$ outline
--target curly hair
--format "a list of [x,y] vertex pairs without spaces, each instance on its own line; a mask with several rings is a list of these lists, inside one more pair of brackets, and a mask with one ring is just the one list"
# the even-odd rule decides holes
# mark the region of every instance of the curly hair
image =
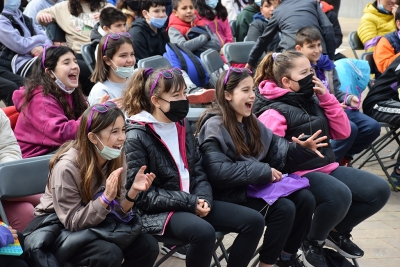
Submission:
[[[74,16],[77,17],[82,13],[83,13],[83,9],[81,5],[81,0],[69,0],[68,8],[70,13]],[[89,5],[90,9],[92,12],[96,11],[100,11],[106,5],[107,1],[103,0],[86,0],[86,1]]]

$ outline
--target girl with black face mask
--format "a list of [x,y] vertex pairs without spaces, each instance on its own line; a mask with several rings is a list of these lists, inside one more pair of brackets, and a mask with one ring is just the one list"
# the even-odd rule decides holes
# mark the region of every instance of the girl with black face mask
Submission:
[[[319,150],[324,157],[306,161],[299,165],[296,174],[307,177],[310,183],[310,190],[315,197],[316,207],[310,231],[303,244],[303,261],[306,266],[327,266],[322,249],[324,245],[334,248],[342,255],[349,258],[358,258],[363,256],[364,252],[350,240],[352,230],[357,225],[380,210],[388,200],[390,193],[389,187],[385,181],[376,175],[357,169],[341,167],[336,162],[332,148],[329,144]],[[339,102],[329,92],[320,80],[314,76],[308,59],[301,53],[294,51],[288,51],[281,54],[271,53],[265,56],[257,69],[255,76],[255,83],[259,85],[256,95],[256,102],[252,111],[258,116],[260,121],[275,133],[289,140],[294,136],[302,134],[309,135],[319,130],[330,139],[346,139],[350,133],[350,127],[348,119]]]
[[[215,241],[215,231],[223,231],[234,232],[238,234],[232,246],[227,266],[248,266],[256,248],[264,228],[264,219],[257,211],[234,204],[220,201],[213,201],[212,190],[202,166],[195,140],[189,124],[185,118],[188,112],[189,104],[186,95],[186,87],[180,68],[155,70],[151,69],[139,69],[131,78],[124,95],[124,107],[129,119],[125,148],[127,157],[128,173],[126,186],[130,187],[134,179],[134,174],[143,165],[147,166],[146,172],[153,172],[158,176],[148,191],[140,193],[135,200],[135,205],[142,213],[143,226],[142,231],[183,241],[190,245],[186,251],[181,251],[181,258],[186,257],[186,266],[195,267],[199,266],[205,267],[210,265]],[[170,245],[164,244],[161,251],[165,253],[171,249]]]

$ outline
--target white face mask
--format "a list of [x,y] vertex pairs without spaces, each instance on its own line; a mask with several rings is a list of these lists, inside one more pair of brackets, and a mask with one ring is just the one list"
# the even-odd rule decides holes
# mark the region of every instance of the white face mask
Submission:
[[111,68],[118,77],[123,78],[128,78],[133,74],[134,70],[134,66],[128,67],[121,67],[117,66],[111,59],[109,60],[116,66],[116,70],[114,70],[111,66]]
[[98,152],[101,156],[102,157],[107,160],[111,160],[119,157],[121,153],[123,147],[122,145],[121,149],[117,149],[111,148],[107,146],[105,146],[97,136],[98,135],[95,135],[96,137],[100,142],[103,146],[103,149],[100,151],[96,144],[95,146]]
[[76,88],[67,88],[65,84],[60,80],[58,78],[54,73],[55,72],[51,71],[52,73],[56,78],[56,80],[55,81],[59,88],[63,91],[68,94],[72,94]]

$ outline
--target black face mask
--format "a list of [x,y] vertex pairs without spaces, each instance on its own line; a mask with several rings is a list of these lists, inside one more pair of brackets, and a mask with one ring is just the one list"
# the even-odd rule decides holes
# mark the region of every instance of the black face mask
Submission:
[[177,122],[183,119],[187,116],[189,109],[189,103],[187,99],[183,100],[172,101],[168,101],[162,98],[158,97],[158,98],[170,103],[170,109],[168,112],[164,112],[164,111],[160,109],[164,114],[167,118],[173,122]]
[[135,11],[140,11],[141,9],[141,1],[139,0],[127,0],[125,1],[129,8]]
[[300,89],[295,93],[299,93],[301,94],[307,99],[311,98],[314,94],[314,90],[313,87],[315,86],[313,80],[313,78],[314,74],[312,73],[310,74],[302,79],[301,79],[295,82],[298,82]]

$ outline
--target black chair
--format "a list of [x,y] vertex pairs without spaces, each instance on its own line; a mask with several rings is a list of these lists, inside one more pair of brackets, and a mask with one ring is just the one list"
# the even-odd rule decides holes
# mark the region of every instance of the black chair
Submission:
[[95,50],[96,44],[94,43],[90,43],[81,46],[81,54],[86,64],[91,72],[92,74],[94,71],[94,70],[96,63],[95,55]]
[[233,20],[229,22],[232,33],[232,35],[235,39],[236,35],[236,20]]
[[46,34],[51,41],[54,42],[66,42],[65,33],[57,23],[53,22],[46,26]]
[[356,59],[360,59],[359,58],[357,54],[356,50],[364,50],[364,46],[359,37],[357,31],[352,31],[354,32],[350,32],[348,36],[348,41],[351,48],[353,52]]
[[200,54],[201,61],[202,61],[205,68],[210,77],[210,83],[213,88],[215,88],[216,84],[217,81],[219,76],[225,69],[224,67],[225,65],[219,53],[213,49],[209,49]]

